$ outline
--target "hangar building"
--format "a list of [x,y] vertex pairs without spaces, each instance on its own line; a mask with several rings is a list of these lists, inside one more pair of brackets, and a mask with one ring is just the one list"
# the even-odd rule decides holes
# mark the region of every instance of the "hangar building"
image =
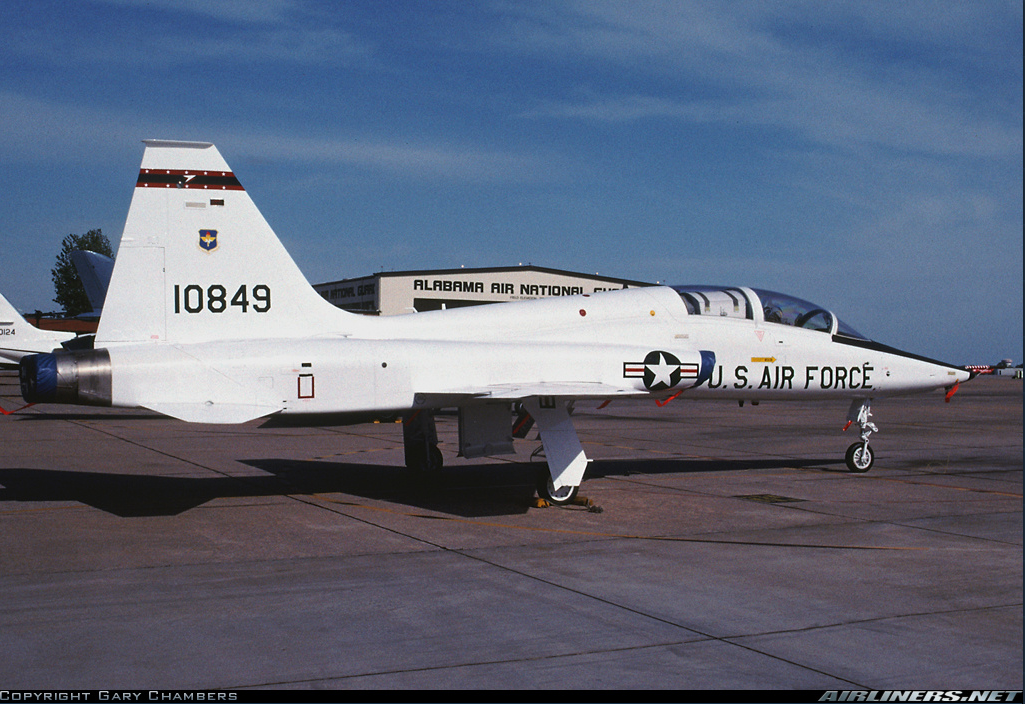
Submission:
[[368,314],[392,315],[492,303],[535,299],[553,296],[572,295],[635,287],[651,286],[651,283],[599,276],[528,265],[515,267],[474,268],[376,273],[365,277],[315,284],[314,288],[329,302],[346,310]]

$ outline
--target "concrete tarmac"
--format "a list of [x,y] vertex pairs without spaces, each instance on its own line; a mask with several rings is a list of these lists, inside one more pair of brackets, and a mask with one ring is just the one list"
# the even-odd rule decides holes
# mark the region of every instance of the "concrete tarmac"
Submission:
[[[447,467],[436,477],[418,480],[402,468],[401,428],[391,423],[314,428],[190,425],[143,411],[40,405],[0,418],[0,689],[316,688],[653,689],[1022,689],[1022,381],[979,377],[945,404],[941,394],[878,401],[874,406],[876,466],[864,476],[847,473],[842,454],[856,438],[842,432],[846,402],[736,404],[677,400],[663,408],[639,402],[579,406],[574,420],[592,464],[581,492],[595,505],[540,509],[533,503],[534,440],[517,441],[518,456],[468,462],[456,457],[456,418],[442,415],[437,422]],[[0,407],[9,411],[22,405],[14,373],[0,372]]]

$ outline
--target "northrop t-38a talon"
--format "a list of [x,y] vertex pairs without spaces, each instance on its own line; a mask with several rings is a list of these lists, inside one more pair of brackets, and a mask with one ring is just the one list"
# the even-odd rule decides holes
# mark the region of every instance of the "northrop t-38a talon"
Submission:
[[847,465],[857,473],[872,466],[870,404],[874,398],[940,389],[950,394],[971,375],[964,369],[896,350],[865,338],[819,306],[779,293],[741,287],[649,287],[386,317],[371,317],[346,312],[325,301],[308,283],[213,144],[148,140],[92,351],[57,351],[25,357],[21,363],[21,390],[26,401],[146,408],[189,422],[230,424],[276,415],[319,423],[402,414],[407,466],[427,468],[441,466],[432,412],[446,407],[459,409],[459,453],[472,457],[513,452],[513,410],[537,424],[548,467],[537,483],[540,496],[561,504],[574,499],[588,462],[570,418],[574,402],[649,398],[663,405],[673,398],[758,400],[849,399],[848,425],[857,424],[862,438],[847,451]]

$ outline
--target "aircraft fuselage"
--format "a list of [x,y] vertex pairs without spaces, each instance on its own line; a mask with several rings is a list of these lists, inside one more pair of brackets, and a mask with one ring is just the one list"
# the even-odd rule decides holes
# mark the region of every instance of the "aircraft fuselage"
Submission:
[[[744,319],[688,315],[677,294],[670,288],[656,287],[392,317],[355,320],[351,331],[298,340],[259,339],[170,345],[130,344],[109,347],[110,396],[105,405],[147,407],[205,422],[239,422],[225,407],[236,406],[242,416],[388,411],[448,405],[447,398],[461,397],[457,405],[534,395],[581,399],[665,398],[679,393],[681,398],[754,400],[811,398],[873,398],[948,387],[970,375],[962,369],[891,351],[867,341],[852,340],[819,331]],[[664,355],[653,364],[644,361],[653,352]]]

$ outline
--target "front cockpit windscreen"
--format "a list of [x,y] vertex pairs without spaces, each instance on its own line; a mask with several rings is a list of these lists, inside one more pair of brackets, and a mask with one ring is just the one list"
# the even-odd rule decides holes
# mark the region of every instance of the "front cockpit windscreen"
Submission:
[[834,333],[853,338],[867,340],[865,336],[840,320],[824,307],[793,296],[763,289],[746,289],[755,294],[757,300],[752,301],[741,288],[733,287],[698,286],[675,286],[674,288],[686,304],[689,314],[753,319],[753,306],[759,306],[762,311],[762,319],[767,322],[803,328],[828,333]]
[[[760,300],[765,321],[829,333],[833,332],[834,316],[830,311],[816,304],[787,294],[761,289],[753,289]],[[866,340],[868,339],[853,328],[837,318],[835,333],[847,337]]]

